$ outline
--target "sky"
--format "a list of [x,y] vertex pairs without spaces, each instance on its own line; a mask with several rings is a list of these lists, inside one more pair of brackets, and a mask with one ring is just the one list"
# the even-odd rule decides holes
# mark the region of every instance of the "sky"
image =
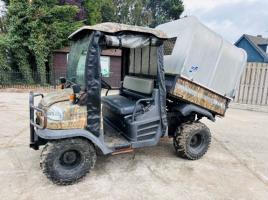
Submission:
[[5,10],[5,5],[3,1],[0,0],[0,15],[1,17],[4,13],[6,9]]
[[210,28],[218,33],[224,37],[224,38],[233,43],[239,39],[243,34],[258,35],[263,35],[264,37],[268,37],[268,0],[183,0],[185,6],[185,10],[182,16],[188,16],[192,15],[196,16],[199,20]]

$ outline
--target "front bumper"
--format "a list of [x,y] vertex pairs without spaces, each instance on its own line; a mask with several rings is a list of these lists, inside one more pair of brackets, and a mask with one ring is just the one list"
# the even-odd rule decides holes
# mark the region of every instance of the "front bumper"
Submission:
[[[46,112],[42,109],[39,108],[34,105],[34,101],[35,97],[41,96],[43,99],[43,94],[35,94],[32,92],[30,92],[29,99],[29,103],[30,121],[30,148],[37,150],[38,150],[42,142],[42,139],[38,137],[36,133],[36,129],[45,129],[47,125],[47,119]],[[35,117],[35,111],[39,112],[44,118],[42,126],[37,123]]]

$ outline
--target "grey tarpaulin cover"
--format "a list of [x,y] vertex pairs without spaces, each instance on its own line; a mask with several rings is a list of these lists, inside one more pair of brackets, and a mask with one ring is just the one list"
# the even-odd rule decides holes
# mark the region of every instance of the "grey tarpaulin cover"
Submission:
[[102,23],[91,26],[84,26],[79,29],[73,33],[69,36],[69,39],[73,39],[75,38],[82,33],[86,33],[94,31],[99,31],[103,33],[107,33],[114,34],[112,35],[118,34],[121,32],[129,32],[136,33],[153,35],[158,38],[165,39],[167,39],[168,38],[166,34],[162,31],[160,31],[156,29],[146,27],[136,26],[124,24],[115,23],[109,22],[104,22],[106,23]]
[[107,46],[117,47],[134,48],[140,48],[145,47],[150,45],[153,46],[158,46],[162,43],[161,42],[158,38],[139,35],[135,35],[131,34],[133,35],[129,35],[115,36],[105,35],[105,39],[107,44]]

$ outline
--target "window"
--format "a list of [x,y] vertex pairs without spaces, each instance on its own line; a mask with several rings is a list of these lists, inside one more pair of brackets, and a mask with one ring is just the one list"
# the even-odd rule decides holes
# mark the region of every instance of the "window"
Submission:
[[79,58],[76,71],[76,81],[75,81],[77,84],[84,85],[85,79],[85,67],[86,59],[87,51],[83,51],[80,55]]
[[71,48],[71,50],[68,56],[67,75],[67,79],[73,82],[82,86],[82,89],[85,85],[85,67],[87,51],[89,44],[90,40],[90,36],[86,36],[74,42],[73,41]]
[[100,59],[101,67],[101,71],[102,77],[110,77],[110,57],[106,56],[101,56]]
[[164,42],[164,55],[171,55],[175,45],[177,38],[175,37],[173,38],[171,38],[165,41]]
[[155,76],[157,75],[157,47],[151,46],[153,47],[145,46],[147,47],[140,48],[130,49],[130,58],[129,73],[132,74],[146,75]]

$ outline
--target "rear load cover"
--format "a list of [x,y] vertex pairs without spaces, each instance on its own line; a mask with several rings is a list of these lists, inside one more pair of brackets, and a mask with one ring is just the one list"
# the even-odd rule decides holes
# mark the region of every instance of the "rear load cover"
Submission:
[[201,23],[194,17],[187,17],[158,26],[157,29],[161,30],[167,34],[169,38],[177,38],[173,49],[171,55],[165,55],[164,62],[165,70],[167,74],[179,75],[187,79],[221,95],[229,98],[233,98],[235,93],[235,88],[239,81],[246,64],[247,56],[245,51],[236,47],[223,39],[222,37],[212,31]]

